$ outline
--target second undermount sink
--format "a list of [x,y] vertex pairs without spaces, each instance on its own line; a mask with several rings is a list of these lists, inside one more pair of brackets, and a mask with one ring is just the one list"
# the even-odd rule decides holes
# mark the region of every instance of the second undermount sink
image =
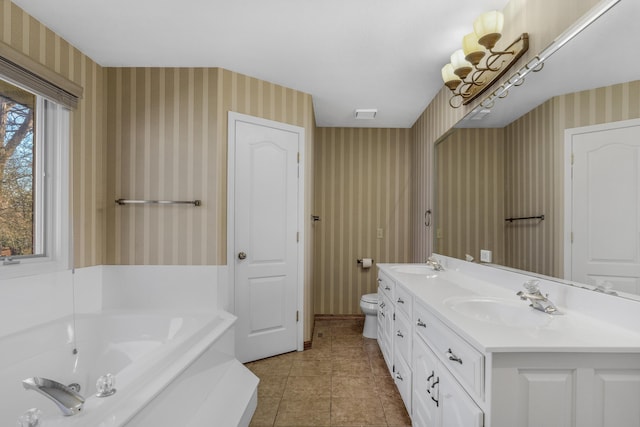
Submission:
[[394,272],[406,274],[421,275],[426,275],[434,277],[436,276],[435,271],[432,267],[425,265],[416,265],[408,264],[406,265],[398,265],[390,267]]
[[550,323],[554,318],[550,315],[531,308],[524,302],[517,299],[512,300],[503,298],[485,297],[452,297],[443,302],[454,311],[458,313],[476,320],[491,323],[515,327],[541,327]]

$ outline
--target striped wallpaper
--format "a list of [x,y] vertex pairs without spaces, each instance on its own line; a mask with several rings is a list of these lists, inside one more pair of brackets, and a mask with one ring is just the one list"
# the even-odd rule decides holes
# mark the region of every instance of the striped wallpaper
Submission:
[[492,250],[494,263],[504,263],[505,256],[504,239],[504,161],[505,153],[503,129],[460,129],[450,135],[436,146],[436,179],[437,185],[434,218],[437,225],[435,252],[463,259],[467,253],[479,261],[481,249]]
[[[503,263],[511,267],[546,275],[558,275],[559,261],[557,254],[553,249],[554,239],[557,233],[557,226],[564,220],[555,216],[554,206],[562,201],[557,199],[558,192],[563,183],[558,186],[554,181],[555,174],[554,165],[554,122],[552,101],[548,101],[506,127],[505,128],[505,180],[504,184],[505,204],[505,217],[521,217],[545,215],[545,221],[531,220],[504,223],[506,257]],[[559,171],[562,178],[564,172]]]
[[[306,184],[305,217],[310,219],[313,197],[313,132],[315,125],[310,95],[223,69],[193,68],[108,68],[106,72],[108,85],[107,132],[110,143],[108,154],[108,263],[120,264],[170,265],[175,264],[198,265],[226,265],[227,117],[229,110],[304,127],[306,131]],[[118,198],[143,199],[202,200],[202,206],[119,206],[112,202]],[[311,299],[311,267],[305,273],[305,341],[310,338],[313,314]],[[305,224],[307,265],[311,266],[313,252],[311,223]]]
[[[410,165],[413,154],[411,130],[402,129],[317,128],[315,140],[315,215],[319,215],[321,220],[314,225],[315,242],[314,277],[314,304],[316,313],[327,314],[360,314],[359,302],[361,295],[377,291],[376,268],[364,270],[357,265],[356,260],[365,257],[373,258],[376,263],[411,261],[411,224],[410,220],[412,173]],[[377,229],[382,229],[383,238],[377,238]]]
[[72,185],[72,198],[74,245],[74,262],[76,267],[82,267],[103,264],[106,259],[106,226],[105,195],[106,183],[105,92],[105,81],[103,69],[90,59],[14,4],[9,0],[0,0],[0,40],[84,88],[83,98],[79,103],[78,108],[72,111],[71,145]]
[[[305,127],[309,134],[313,136],[313,114],[310,95],[221,69],[199,68],[107,68],[108,87],[107,132],[110,143],[108,155],[110,168],[108,187],[110,216],[108,250],[110,264],[157,264],[218,265],[226,263],[226,231],[227,113],[234,111]],[[202,207],[180,206],[118,206],[110,201],[118,198],[139,199],[202,200]]]

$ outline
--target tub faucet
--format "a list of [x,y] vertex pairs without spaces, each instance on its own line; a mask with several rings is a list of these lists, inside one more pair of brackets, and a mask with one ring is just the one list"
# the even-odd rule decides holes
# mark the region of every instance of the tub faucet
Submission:
[[549,314],[560,314],[560,313],[556,306],[548,299],[548,295],[543,295],[539,289],[537,280],[530,280],[523,284],[527,292],[520,291],[516,294],[523,300],[528,300],[531,302],[530,307]]
[[58,382],[44,378],[36,377],[23,380],[23,387],[28,390],[34,390],[48,398],[54,402],[62,412],[66,416],[74,415],[80,412],[85,400],[81,395],[72,389]]
[[444,268],[437,259],[433,257],[429,257],[426,261],[426,264],[433,268],[436,271],[442,271],[445,269]]

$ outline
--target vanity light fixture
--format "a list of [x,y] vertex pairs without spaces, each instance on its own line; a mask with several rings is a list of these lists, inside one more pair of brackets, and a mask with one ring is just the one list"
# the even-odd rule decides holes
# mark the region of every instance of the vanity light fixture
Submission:
[[478,105],[471,111],[470,117],[484,110],[493,108],[496,99],[505,98],[512,87],[520,86],[524,82],[524,78],[531,72],[535,72],[539,71],[543,68],[545,61],[590,25],[622,0],[602,0],[560,35],[548,46],[515,72],[499,86],[494,90]]
[[462,48],[456,51],[451,55],[450,62],[441,69],[442,77],[445,84],[453,94],[449,101],[450,105],[455,108],[468,104],[485,91],[511,67],[529,49],[528,34],[524,33],[520,36],[504,50],[493,50],[501,37],[504,23],[504,15],[498,11],[490,11],[481,15],[475,20],[473,25],[474,31],[464,36],[462,42]]

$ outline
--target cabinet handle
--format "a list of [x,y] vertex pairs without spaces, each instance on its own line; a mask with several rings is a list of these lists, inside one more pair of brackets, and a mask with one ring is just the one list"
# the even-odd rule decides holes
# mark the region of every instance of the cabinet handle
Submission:
[[425,328],[428,326],[418,318],[417,322],[417,326]]
[[434,371],[433,370],[431,374],[426,380],[428,383],[435,375]]
[[379,313],[382,317],[386,317],[385,316],[384,312],[380,311]]
[[385,285],[385,290],[391,290],[391,288],[389,286]]
[[380,308],[384,308],[385,307],[385,303],[383,302],[381,303],[380,304]]
[[446,354],[449,360],[451,361],[460,363],[462,366],[463,362],[462,359],[458,357],[454,354],[450,348],[449,348]]
[[402,338],[404,337],[400,330],[397,331],[397,336]]
[[377,279],[378,282],[382,282],[382,279],[380,278]]
[[398,298],[397,301],[397,303],[404,304],[404,301],[400,298]]
[[396,379],[401,380],[399,381],[403,381],[403,379],[400,373],[398,373],[400,372],[396,373]]
[[439,389],[435,390],[436,385],[440,384],[439,383],[439,378],[436,378],[436,381],[432,384],[431,388],[434,389],[434,393],[438,398],[437,398],[432,395],[431,398],[436,404],[436,407],[439,407],[439,393]]

